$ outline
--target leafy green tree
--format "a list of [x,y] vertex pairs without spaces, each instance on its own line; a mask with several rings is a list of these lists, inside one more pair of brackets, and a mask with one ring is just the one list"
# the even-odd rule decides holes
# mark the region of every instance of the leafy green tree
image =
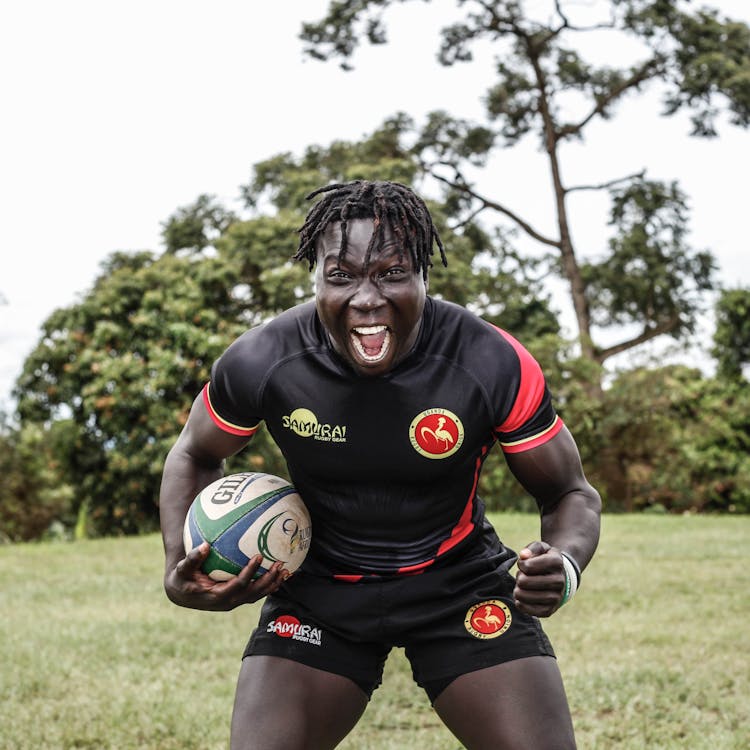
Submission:
[[68,422],[59,422],[49,426],[33,424],[18,426],[11,425],[4,415],[0,414],[0,541],[25,541],[38,538],[49,532],[54,521],[71,521],[75,493],[73,487],[65,481],[60,449],[65,443],[65,434],[69,427]]
[[[26,362],[16,390],[22,422],[39,427],[64,423],[69,426],[57,451],[61,475],[76,490],[67,519],[78,518],[78,528],[93,534],[135,533],[156,527],[156,500],[163,460],[217,356],[239,333],[312,296],[312,281],[308,269],[291,259],[297,247],[296,232],[310,206],[304,198],[311,190],[333,180],[375,177],[411,181],[419,169],[414,157],[400,143],[408,122],[395,119],[359,143],[335,142],[328,147],[309,147],[300,159],[284,153],[255,166],[251,183],[242,190],[250,218],[241,220],[206,196],[175,212],[165,224],[165,253],[115,253],[107,260],[91,291],[76,305],[56,311],[44,322],[42,338]],[[433,210],[452,253],[449,274],[436,267],[432,292],[472,306],[489,319],[528,333],[530,337],[556,334],[558,325],[527,265],[514,256],[500,235],[490,236],[470,221],[450,229],[450,207],[434,204]],[[245,452],[228,463],[228,471],[249,467],[283,475],[284,460],[262,429]]]
[[214,240],[222,234],[237,218],[234,213],[224,208],[217,200],[215,196],[201,194],[192,204],[180,208],[163,224],[162,235],[167,253],[176,253],[181,251],[200,252],[212,245]]
[[[711,8],[690,12],[686,2],[663,0],[603,0],[595,6],[603,12],[595,21],[579,21],[582,4],[558,0],[543,7],[517,0],[466,0],[464,18],[444,28],[438,56],[441,65],[472,61],[473,45],[488,42],[497,50],[496,80],[486,92],[486,121],[474,124],[441,111],[431,113],[415,138],[413,152],[419,157],[421,169],[444,184],[448,202],[460,207],[466,217],[489,211],[545,247],[550,268],[567,282],[577,322],[582,355],[596,363],[664,334],[683,340],[693,330],[702,306],[702,292],[713,288],[715,265],[710,253],[693,250],[686,240],[687,216],[685,197],[676,185],[646,179],[643,170],[596,185],[569,185],[565,179],[561,149],[566,143],[583,139],[591,123],[612,117],[619,102],[655,83],[663,88],[666,115],[686,109],[691,113],[694,136],[715,136],[718,113],[725,109],[736,126],[746,127],[750,121],[750,32],[745,24],[720,17]],[[555,199],[555,233],[543,233],[518,209],[480,191],[467,175],[485,164],[495,150],[512,147],[529,134],[535,137],[547,158]],[[309,55],[322,60],[338,58],[347,69],[359,43],[387,44],[385,15],[396,0],[332,0],[322,21],[304,24],[301,35]],[[583,259],[574,244],[568,200],[572,192],[608,189],[612,195],[611,225],[616,230],[608,251],[598,258]],[[594,32],[638,41],[644,53],[621,67],[588,63],[577,49],[578,40]],[[637,332],[612,347],[596,343],[598,327],[634,323]]]
[[[44,323],[42,339],[26,361],[16,387],[19,414],[24,425],[42,425],[70,421],[66,444],[57,454],[65,468],[61,473],[76,489],[73,510],[89,524],[89,533],[134,533],[156,527],[156,501],[163,460],[187,414],[192,400],[208,378],[210,365],[233,338],[251,324],[273,314],[288,302],[278,290],[280,276],[273,267],[283,265],[278,248],[268,247],[263,221],[234,225],[223,240],[227,247],[216,256],[133,253],[116,253],[108,259],[92,290],[80,303],[53,313]],[[241,252],[235,239],[242,227],[245,249],[262,258],[258,264],[237,262]],[[283,248],[284,257],[289,258],[291,247]],[[267,300],[275,300],[279,307],[273,307]]]
[[750,365],[750,288],[745,288],[723,290],[715,307],[716,317],[716,327],[713,339],[714,343],[713,354],[718,364],[718,374],[725,378],[740,381],[743,377],[743,367]]
[[[448,251],[450,264],[446,270],[438,263],[430,273],[430,293],[470,307],[477,313],[527,339],[559,332],[559,325],[549,307],[548,296],[539,282],[535,262],[518,256],[501,232],[489,233],[472,220],[459,219],[460,207],[454,202],[428,201],[431,212]],[[271,222],[293,213],[301,219],[311,206],[305,198],[311,191],[328,183],[362,179],[391,180],[413,185],[420,172],[419,161],[406,142],[414,121],[403,115],[396,115],[360,142],[335,141],[327,147],[310,146],[298,157],[285,152],[255,165],[251,181],[241,190],[247,208],[254,211],[261,205],[275,209],[278,215]]]
[[[726,381],[718,377],[703,382],[694,379],[686,384],[687,396],[680,415],[686,434],[684,442],[684,467],[690,471],[691,495],[694,500],[692,508],[705,511],[721,511],[750,513],[750,392],[746,382]],[[671,467],[664,466],[666,476]]]
[[746,513],[750,511],[750,391],[740,383],[705,377],[697,370],[682,365],[653,369],[638,369],[620,374],[605,392],[603,399],[587,416],[593,419],[595,430],[583,433],[582,452],[591,478],[603,495],[608,510],[717,511]]

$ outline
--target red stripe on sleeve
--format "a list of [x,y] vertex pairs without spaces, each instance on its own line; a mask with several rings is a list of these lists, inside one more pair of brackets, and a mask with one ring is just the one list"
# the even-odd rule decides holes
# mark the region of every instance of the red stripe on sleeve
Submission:
[[237,436],[248,437],[252,436],[258,430],[258,425],[248,428],[233,424],[219,416],[212,405],[209,392],[209,385],[207,382],[202,391],[202,399],[209,415],[216,426],[223,431]]
[[563,421],[558,416],[550,427],[543,432],[526,439],[511,443],[500,443],[502,449],[504,453],[519,453],[539,446],[547,442],[557,435],[564,425]]
[[514,349],[519,359],[520,367],[520,387],[514,405],[503,423],[496,427],[496,431],[509,433],[521,427],[537,410],[544,396],[545,390],[545,380],[540,366],[528,351],[511,335],[499,328],[493,326],[498,332]]

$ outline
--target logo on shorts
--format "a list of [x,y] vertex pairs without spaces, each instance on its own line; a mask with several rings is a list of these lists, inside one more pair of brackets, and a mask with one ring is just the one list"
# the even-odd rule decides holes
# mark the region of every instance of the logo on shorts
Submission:
[[432,459],[438,459],[445,458],[455,453],[460,447],[464,438],[464,429],[459,417],[447,409],[439,408],[431,408],[420,413],[411,422],[409,430],[409,438],[414,449],[423,456]]
[[490,639],[498,637],[507,631],[512,621],[512,616],[508,606],[498,600],[488,600],[475,605],[468,610],[464,623],[467,630],[472,636],[482,639]]
[[269,622],[267,629],[267,633],[273,633],[277,636],[283,638],[288,638],[313,645],[320,646],[322,639],[322,629],[301,623],[299,619],[291,615],[283,615]]

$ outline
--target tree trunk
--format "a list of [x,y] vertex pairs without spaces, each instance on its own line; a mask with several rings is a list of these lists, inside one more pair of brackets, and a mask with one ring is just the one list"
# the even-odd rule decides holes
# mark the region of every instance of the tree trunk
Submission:
[[[549,160],[555,199],[563,274],[569,283],[578,329],[581,355],[597,363],[596,352],[591,335],[591,323],[589,307],[585,292],[585,285],[581,275],[569,229],[567,211],[565,202],[566,191],[562,181],[557,151],[559,137],[548,102],[546,78],[539,62],[539,54],[530,38],[526,37],[529,59],[535,71],[539,95],[539,111],[543,122],[544,144]],[[593,396],[600,396],[602,392],[600,382],[590,384],[586,390]]]

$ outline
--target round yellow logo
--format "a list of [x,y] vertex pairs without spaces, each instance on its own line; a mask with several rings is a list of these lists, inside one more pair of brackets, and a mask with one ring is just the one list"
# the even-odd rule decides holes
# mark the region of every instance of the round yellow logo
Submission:
[[468,610],[464,623],[467,630],[472,636],[482,639],[490,639],[498,637],[507,631],[512,621],[512,615],[507,605],[498,600],[488,600],[475,605]]
[[422,412],[414,418],[410,425],[409,432],[410,441],[415,450],[423,456],[432,459],[438,459],[445,458],[455,453],[460,447],[464,438],[464,429],[459,417],[447,409],[439,408],[432,408]]
[[316,429],[318,425],[318,420],[316,416],[311,410],[304,408],[297,408],[288,416],[288,427],[298,435],[305,437],[309,437],[315,434]]

